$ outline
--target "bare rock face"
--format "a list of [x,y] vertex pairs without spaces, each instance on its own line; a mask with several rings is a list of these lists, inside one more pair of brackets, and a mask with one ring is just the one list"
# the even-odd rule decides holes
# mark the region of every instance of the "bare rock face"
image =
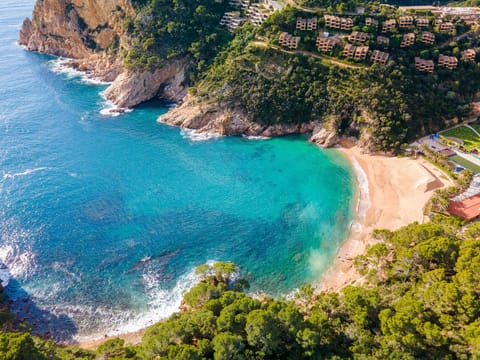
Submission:
[[200,132],[207,133],[216,133],[222,135],[236,135],[259,136],[270,137],[302,133],[310,133],[317,124],[313,122],[304,124],[280,125],[263,126],[249,120],[246,114],[240,109],[223,104],[207,103],[199,99],[192,97],[187,97],[186,101],[180,106],[161,116],[158,120],[158,122],[189,129],[194,129]]
[[113,42],[123,35],[122,18],[127,14],[135,14],[129,0],[38,0],[33,11],[32,20],[26,18],[20,31],[19,44],[26,46],[29,50],[78,59],[88,58],[97,50],[104,50]]
[[186,72],[188,68],[188,62],[185,58],[180,60],[173,60],[168,62],[162,67],[152,72],[148,71],[126,71],[119,75],[112,84],[105,92],[105,97],[110,100],[118,106],[124,108],[130,108],[157,96],[177,102],[182,100],[185,95],[185,89],[184,85],[186,78]]
[[112,52],[104,51],[113,44],[125,42],[125,35],[122,26],[123,18],[128,15],[135,15],[129,0],[37,0],[31,19],[25,19],[19,37],[19,44],[24,46],[29,50],[75,59],[69,64],[75,68],[88,72],[91,76],[106,81],[113,81],[123,70],[123,65],[120,57]]
[[340,140],[336,132],[334,131],[330,131],[319,125],[318,125],[314,128],[312,136],[310,137],[309,141],[317,144],[321,146],[326,148],[331,147],[337,144],[338,144],[339,140]]
[[128,48],[129,41],[128,36],[123,28],[123,23],[126,16],[134,16],[135,12],[129,0],[37,0],[31,20],[25,19],[20,34],[19,43],[30,50],[74,59],[67,64],[79,70],[87,72],[90,76],[113,83],[106,91],[106,97],[122,108],[130,108],[158,96],[178,102],[186,95],[184,84],[189,63],[185,59],[167,61],[163,67],[151,72],[145,71],[126,70],[123,65],[122,59],[118,52],[109,50],[110,46],[116,48]]

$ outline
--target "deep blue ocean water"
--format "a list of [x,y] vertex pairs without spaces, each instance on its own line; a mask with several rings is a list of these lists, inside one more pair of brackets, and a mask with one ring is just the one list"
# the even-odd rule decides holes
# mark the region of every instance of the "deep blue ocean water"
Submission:
[[7,292],[15,301],[13,308],[19,319],[27,318],[36,330],[66,340],[135,330],[176,311],[183,291],[195,281],[193,268],[207,261],[234,261],[250,277],[253,291],[263,291],[273,294],[285,294],[305,283],[316,279],[331,261],[342,240],[347,236],[353,213],[354,179],[347,161],[335,150],[320,150],[298,136],[259,141],[235,137],[195,141],[179,129],[157,124],[157,117],[168,110],[164,104],[151,102],[117,118],[99,114],[107,105],[100,95],[106,86],[92,85],[73,72],[58,72],[58,60],[48,56],[24,51],[15,44],[21,22],[33,10],[34,0],[3,0],[0,4],[0,175],[0,258],[13,274]]

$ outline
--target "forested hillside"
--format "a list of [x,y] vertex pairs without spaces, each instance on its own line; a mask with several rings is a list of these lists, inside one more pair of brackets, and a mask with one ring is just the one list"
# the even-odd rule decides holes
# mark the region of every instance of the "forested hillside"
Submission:
[[233,264],[225,263],[199,267],[198,271],[203,280],[184,296],[184,311],[149,328],[138,346],[125,346],[123,340],[110,340],[94,352],[80,350],[73,347],[60,347],[25,334],[4,332],[0,336],[0,353],[3,359],[254,359],[457,359],[470,359],[480,357],[480,226],[476,223],[465,227],[455,219],[439,215],[429,224],[411,224],[394,232],[379,230],[374,235],[381,241],[356,260],[356,267],[366,277],[363,286],[349,286],[339,293],[323,293],[315,295],[309,285],[301,288],[293,300],[271,299],[266,296],[252,297],[242,292],[249,287],[243,279],[232,281],[231,275],[237,270]]

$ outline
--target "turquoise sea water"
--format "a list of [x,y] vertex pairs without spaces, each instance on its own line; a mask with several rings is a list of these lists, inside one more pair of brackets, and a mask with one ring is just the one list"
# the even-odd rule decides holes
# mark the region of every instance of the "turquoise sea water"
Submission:
[[138,329],[175,311],[181,298],[181,293],[195,281],[193,267],[207,261],[235,261],[250,278],[253,290],[282,295],[317,278],[331,261],[340,243],[347,235],[353,209],[354,180],[347,161],[335,150],[322,151],[299,136],[260,141],[234,137],[195,141],[179,129],[157,124],[157,117],[168,110],[164,104],[152,102],[120,117],[103,116],[99,112],[107,106],[99,94],[106,87],[86,83],[78,74],[58,71],[58,61],[52,57],[26,52],[15,44],[21,21],[32,12],[34,0],[5,0],[0,3],[0,173],[0,258],[13,274],[7,291],[15,301],[13,309],[20,319],[27,318],[39,333],[50,332],[55,338],[68,340]]

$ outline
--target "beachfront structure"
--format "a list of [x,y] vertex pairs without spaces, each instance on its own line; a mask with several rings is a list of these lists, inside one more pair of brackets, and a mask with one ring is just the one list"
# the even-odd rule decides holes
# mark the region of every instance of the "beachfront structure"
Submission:
[[280,45],[293,49],[296,49],[298,46],[300,39],[300,37],[296,37],[286,32],[282,32],[279,37],[279,41]]
[[423,72],[427,72],[432,73],[434,69],[434,63],[432,60],[428,60],[417,57],[415,57],[415,66],[417,70]]
[[387,20],[382,23],[382,32],[389,32],[395,29],[396,29],[396,20],[394,19],[389,19],[391,20]]
[[384,65],[387,63],[389,57],[389,53],[380,51],[378,50],[374,50],[370,58],[372,62],[377,63]]
[[411,16],[401,16],[399,19],[399,27],[402,28],[408,28],[412,26],[413,26],[414,18]]
[[349,57],[353,58],[355,54],[356,48],[356,46],[350,44],[346,44],[343,50],[343,54],[345,57]]
[[335,45],[335,41],[332,39],[324,37],[319,35],[316,40],[316,45],[319,51],[325,52],[329,52],[332,51]]
[[476,52],[475,49],[468,49],[461,52],[462,58],[465,61],[475,61],[476,56]]
[[367,46],[358,46],[355,50],[355,52],[354,59],[359,60],[364,60],[366,57],[368,53],[369,47]]
[[348,40],[353,43],[364,43],[368,38],[368,34],[363,32],[355,31],[354,31],[349,35]]
[[390,39],[387,37],[379,35],[378,37],[377,35],[377,42],[379,45],[383,45],[388,46],[389,44]]
[[421,35],[419,41],[420,41],[427,44],[433,44],[435,41],[435,36],[434,34],[430,32],[424,31]]
[[247,19],[246,18],[242,18],[240,12],[236,11],[238,12],[228,12],[224,14],[220,22],[220,25],[225,25],[230,32],[234,32],[237,28],[245,23]]
[[404,34],[400,45],[401,48],[410,46],[414,44],[415,40],[415,34],[413,33],[406,33],[408,34]]
[[451,215],[457,216],[465,220],[470,221],[480,216],[480,194],[477,194],[461,201],[457,201],[451,200],[449,204],[448,211]]
[[416,18],[416,26],[420,28],[425,27],[429,27],[429,20],[427,18],[421,17],[423,18]]
[[367,26],[371,26],[377,28],[379,24],[379,21],[375,19],[368,17],[365,20],[365,25]]
[[455,29],[455,25],[451,22],[442,22],[439,27],[439,30],[442,32],[450,32],[454,30]]
[[343,18],[331,15],[326,15],[324,16],[325,22],[325,26],[331,28],[339,29],[344,30],[350,30],[353,26],[353,21],[352,19],[347,17]]
[[438,62],[438,66],[444,67],[448,69],[452,70],[456,68],[458,64],[458,60],[456,57],[452,56],[448,56],[441,54],[439,56]]

